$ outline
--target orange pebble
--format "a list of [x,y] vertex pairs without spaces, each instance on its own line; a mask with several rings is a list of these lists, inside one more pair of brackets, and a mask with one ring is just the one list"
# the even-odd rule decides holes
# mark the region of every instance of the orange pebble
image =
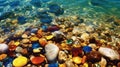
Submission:
[[41,38],[40,37],[39,42],[41,45],[41,46],[45,46],[47,44],[47,40],[45,38]]
[[84,56],[83,57],[81,63],[85,63],[86,62],[86,58],[88,57]]
[[7,54],[1,54],[0,57],[0,61],[6,58],[7,56]]
[[31,60],[32,63],[36,65],[40,64],[40,63],[44,62],[45,58],[43,57],[33,57]]
[[37,35],[38,37],[42,37],[43,33],[41,29],[37,31]]

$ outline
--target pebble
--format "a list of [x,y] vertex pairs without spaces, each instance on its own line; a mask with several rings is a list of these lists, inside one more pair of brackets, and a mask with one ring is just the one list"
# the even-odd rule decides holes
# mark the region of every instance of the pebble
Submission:
[[83,49],[84,52],[87,53],[91,52],[92,50],[92,48],[88,46],[84,46]]
[[45,47],[45,50],[46,54],[45,54],[47,58],[47,60],[52,61],[54,61],[56,58],[58,54],[59,50],[59,49],[55,44],[51,43],[49,45],[48,43]]
[[74,63],[79,64],[82,62],[82,58],[81,58],[78,56],[74,57],[72,59]]
[[48,67],[59,67],[58,63],[50,63],[52,64],[48,64]]
[[0,43],[3,43],[4,41],[4,39],[2,38],[0,38]]
[[39,38],[35,36],[31,37],[30,40],[34,42],[39,40]]
[[53,38],[55,36],[53,35],[49,35],[44,37],[48,40],[49,40]]
[[0,61],[1,61],[7,57],[7,54],[0,54]]
[[45,46],[47,44],[47,40],[45,38],[41,38],[40,37],[39,42],[41,46]]
[[7,51],[8,49],[8,45],[3,43],[1,44],[0,45],[0,53],[3,53]]
[[13,66],[18,67],[24,67],[24,65],[26,65],[28,61],[28,59],[27,58],[23,56],[20,56],[16,58],[13,60]]
[[81,39],[85,40],[89,39],[89,34],[88,33],[84,33],[81,35]]
[[119,61],[120,57],[119,59],[120,56],[118,52],[110,48],[104,47],[100,47],[98,51],[103,55],[111,59],[111,60],[115,60],[118,59]]
[[87,61],[90,62],[95,63],[101,61],[102,56],[99,52],[95,51],[91,51],[88,55],[87,53]]
[[63,51],[59,51],[58,58],[59,61],[61,62],[65,62],[67,59],[67,54]]
[[45,58],[43,57],[37,56],[39,57],[33,57],[31,60],[32,63],[36,65],[41,64],[43,61],[44,63]]
[[21,42],[25,44],[26,43],[30,43],[30,40],[28,39],[22,39],[22,41]]
[[23,48],[19,46],[18,47],[17,46],[15,50],[16,52],[20,52],[24,49]]
[[28,38],[28,35],[26,34],[22,34],[22,36],[20,37],[24,38]]
[[15,19],[13,20],[12,21],[13,25],[14,24],[18,23],[18,21],[19,20]]

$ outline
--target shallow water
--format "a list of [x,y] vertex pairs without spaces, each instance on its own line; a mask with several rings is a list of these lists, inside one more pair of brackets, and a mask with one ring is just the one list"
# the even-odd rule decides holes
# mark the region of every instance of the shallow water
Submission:
[[[46,18],[50,18],[51,17],[53,19],[57,17],[66,17],[71,16],[75,15],[73,16],[78,16],[87,20],[86,23],[91,24],[90,22],[94,22],[101,23],[99,22],[106,23],[105,21],[109,20],[107,19],[112,19],[114,17],[118,19],[120,18],[120,0],[22,0],[24,1],[18,0],[0,0],[0,24],[1,22],[0,26],[2,27],[4,25],[10,27],[10,23],[6,23],[5,19],[10,19],[12,20],[18,18],[20,16],[24,16],[27,22],[29,23],[29,22],[34,24],[34,20],[39,23],[39,22],[44,21],[42,22],[47,22],[43,20],[40,20],[40,17],[36,16],[38,13],[38,12],[45,11],[49,13],[50,12],[49,17]],[[56,7],[58,8],[62,8],[61,13],[59,10],[58,13],[60,14],[56,15],[53,12],[52,15],[49,9],[49,6],[52,4],[58,4],[56,5],[60,7]],[[24,28],[25,28],[25,26],[21,26]],[[18,28],[20,25],[22,24],[18,25]],[[24,25],[23,22],[22,25]],[[62,11],[63,9],[63,13]]]

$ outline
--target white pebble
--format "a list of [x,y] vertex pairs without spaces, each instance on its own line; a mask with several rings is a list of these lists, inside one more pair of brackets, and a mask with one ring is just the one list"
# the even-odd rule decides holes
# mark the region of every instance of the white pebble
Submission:
[[0,44],[0,53],[2,53],[8,50],[8,45],[6,44]]

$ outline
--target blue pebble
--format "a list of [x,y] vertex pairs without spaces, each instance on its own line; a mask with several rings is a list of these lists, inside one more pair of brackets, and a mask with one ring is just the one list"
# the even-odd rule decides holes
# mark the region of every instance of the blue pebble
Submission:
[[88,46],[84,46],[83,49],[83,51],[86,53],[90,53],[88,52],[92,51],[92,48]]
[[41,7],[41,1],[39,0],[31,0],[30,2],[33,6],[37,7]]
[[58,63],[52,63],[47,66],[49,67],[58,67],[59,66]]
[[46,31],[48,28],[49,27],[45,25],[41,25],[43,26],[41,27],[43,31]]
[[4,28],[4,30],[3,30],[5,33],[10,32],[10,28]]
[[40,44],[38,43],[32,43],[32,48],[35,49],[40,47]]
[[5,59],[4,58],[3,65],[6,67],[13,62],[14,58],[10,57],[9,57]]
[[38,30],[38,28],[33,28],[32,30],[31,28],[31,33],[36,33]]
[[53,4],[49,6],[49,10],[50,8],[49,12],[53,13],[57,16],[58,16],[64,13],[64,11],[61,7],[56,4]]
[[14,1],[10,3],[10,5],[11,7],[15,7],[19,5],[20,3],[20,1]]
[[47,12],[48,11],[43,11],[41,12],[37,12],[37,17],[40,18],[44,18],[49,16]]
[[18,23],[21,24],[25,24],[26,22],[26,18],[23,16],[21,16],[16,19],[18,19]]
[[51,23],[52,21],[52,17],[48,16],[49,17],[42,18],[39,20],[43,23]]

